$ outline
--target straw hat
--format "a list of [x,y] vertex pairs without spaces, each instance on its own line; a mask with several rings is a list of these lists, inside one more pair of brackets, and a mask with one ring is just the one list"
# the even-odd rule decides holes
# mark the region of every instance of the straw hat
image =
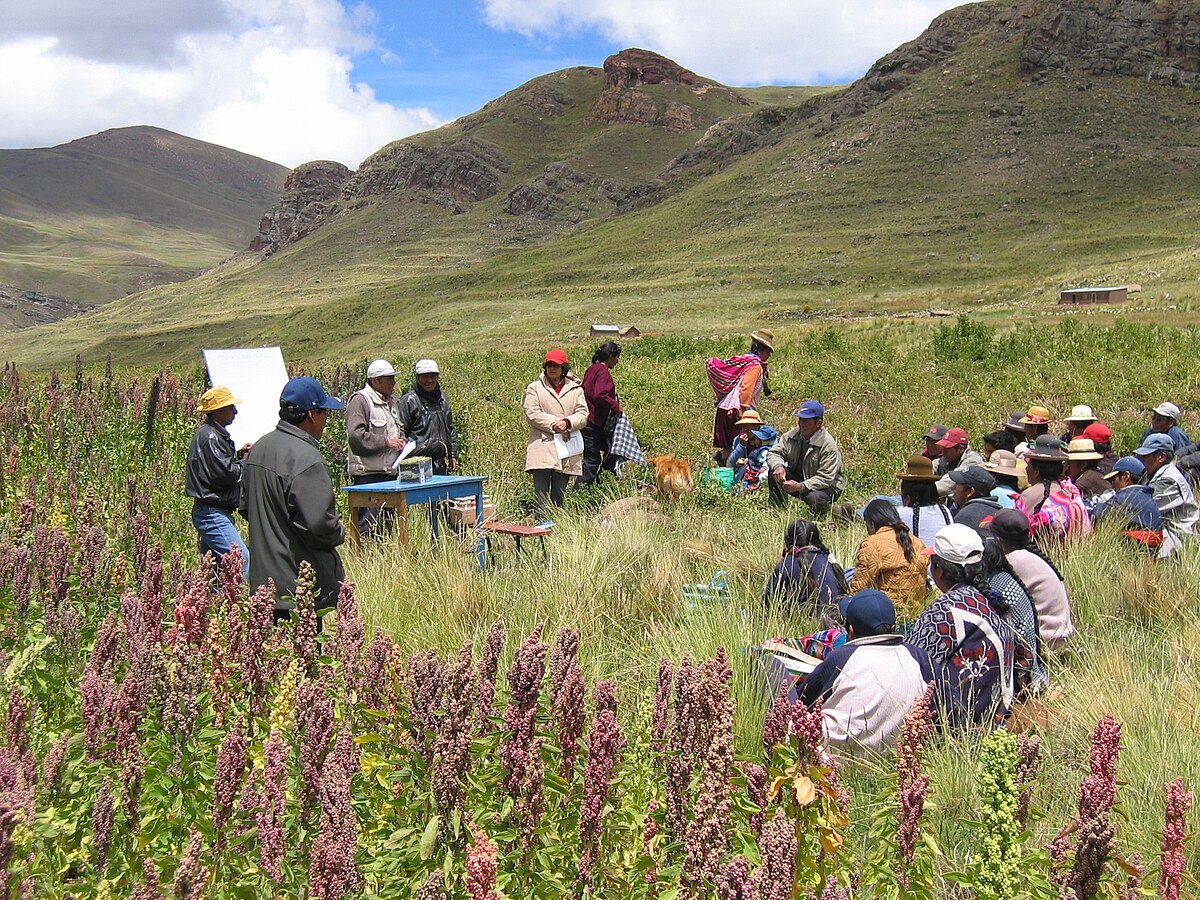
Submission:
[[1097,420],[1091,407],[1087,405],[1080,404],[1073,406],[1070,415],[1064,417],[1063,422],[1093,422]]
[[1077,438],[1070,441],[1067,448],[1067,455],[1070,460],[1082,461],[1103,459],[1103,455],[1095,450],[1094,443],[1091,439],[1083,438]]
[[734,424],[738,426],[747,425],[754,425],[756,426],[764,424],[758,412],[753,409],[747,409],[739,419]]
[[774,342],[773,332],[761,328],[750,333],[751,339],[760,343],[767,347],[769,350],[774,351],[773,340]]
[[243,403],[241,399],[234,397],[231,391],[223,385],[214,387],[202,393],[197,410],[203,413],[210,413],[226,407]]
[[1032,424],[1041,425],[1050,423],[1050,413],[1047,408],[1038,406],[1031,406],[1028,410],[1026,414],[1019,419],[1020,425]]
[[939,477],[934,473],[932,460],[919,453],[909,457],[904,471],[896,473],[896,477],[900,480],[921,481],[937,481]]

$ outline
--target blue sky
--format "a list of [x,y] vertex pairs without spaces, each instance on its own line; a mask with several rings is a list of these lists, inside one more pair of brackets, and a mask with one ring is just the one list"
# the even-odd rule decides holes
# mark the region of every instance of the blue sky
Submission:
[[694,71],[730,85],[833,83],[857,78],[878,57],[920,33],[937,14],[955,4],[940,0],[765,0],[736,4],[720,0],[259,0],[251,5],[237,0],[42,0],[8,3],[0,23],[0,147],[49,146],[112,127],[151,124],[294,166],[311,159],[337,159],[352,167],[385,143],[462,116],[535,76],[573,65],[601,65],[607,56],[630,45],[660,52]]

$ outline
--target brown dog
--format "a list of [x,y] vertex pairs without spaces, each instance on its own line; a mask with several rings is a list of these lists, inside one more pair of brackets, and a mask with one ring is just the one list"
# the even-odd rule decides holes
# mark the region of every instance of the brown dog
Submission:
[[655,485],[660,500],[677,502],[684,493],[690,493],[694,486],[692,469],[687,461],[671,455],[661,455],[647,459],[647,464],[653,467],[655,474]]

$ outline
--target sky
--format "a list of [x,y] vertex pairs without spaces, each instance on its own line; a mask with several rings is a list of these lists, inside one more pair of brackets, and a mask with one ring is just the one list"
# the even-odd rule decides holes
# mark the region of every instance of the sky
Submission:
[[361,160],[390,141],[452,121],[538,75],[575,65],[601,66],[606,57],[628,46],[653,50],[702,75],[730,85],[845,83],[860,76],[877,58],[918,35],[937,14],[957,4],[943,0],[750,0],[439,0],[241,0],[0,0],[0,148],[51,146],[113,127],[150,124],[293,166],[312,159],[336,159],[355,169]]

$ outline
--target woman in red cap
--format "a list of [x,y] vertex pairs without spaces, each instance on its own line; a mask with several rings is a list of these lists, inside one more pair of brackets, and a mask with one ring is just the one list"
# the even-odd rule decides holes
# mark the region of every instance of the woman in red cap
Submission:
[[546,355],[541,375],[527,386],[524,401],[524,411],[530,426],[527,447],[525,470],[533,476],[536,501],[535,514],[545,517],[547,496],[555,506],[561,506],[568,480],[582,473],[582,440],[577,440],[578,452],[572,452],[567,442],[583,428],[588,419],[588,406],[581,381],[571,374],[567,355],[562,349],[552,349]]

